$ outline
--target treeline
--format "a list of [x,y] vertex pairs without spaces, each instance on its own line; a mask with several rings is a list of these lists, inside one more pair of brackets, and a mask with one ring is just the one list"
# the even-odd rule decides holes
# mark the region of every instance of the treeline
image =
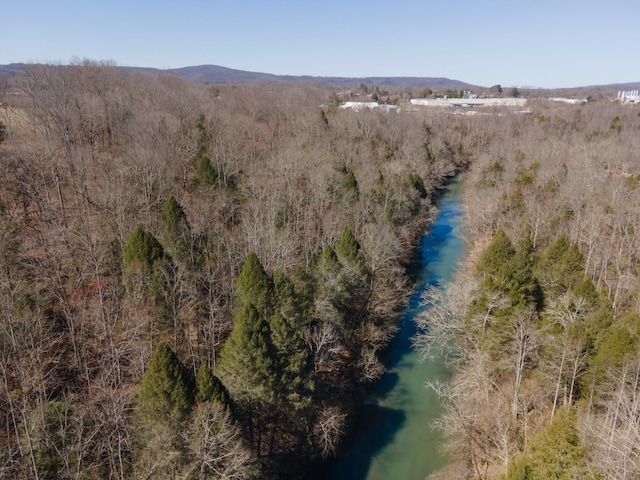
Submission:
[[494,125],[486,125],[485,142],[478,146],[465,186],[466,230],[472,249],[468,268],[461,269],[456,281],[439,290],[431,289],[425,299],[434,305],[421,320],[422,332],[416,340],[425,355],[446,355],[455,371],[450,385],[431,384],[440,395],[447,411],[438,425],[446,437],[444,448],[452,464],[433,478],[522,479],[573,478],[636,478],[640,473],[640,423],[640,257],[640,155],[639,151],[640,115],[635,108],[601,101],[577,107],[536,105],[534,116],[494,119]]
[[432,214],[432,199],[445,180],[468,165],[473,141],[463,122],[451,116],[420,116],[343,112],[317,105],[329,104],[334,92],[314,85],[199,86],[169,76],[151,77],[127,72],[111,66],[86,63],[68,67],[30,65],[19,78],[20,94],[2,98],[3,141],[0,147],[0,425],[0,476],[10,478],[235,478],[300,476],[311,464],[336,454],[354,407],[367,385],[384,372],[378,356],[395,329],[395,315],[409,288],[407,272],[414,246]]

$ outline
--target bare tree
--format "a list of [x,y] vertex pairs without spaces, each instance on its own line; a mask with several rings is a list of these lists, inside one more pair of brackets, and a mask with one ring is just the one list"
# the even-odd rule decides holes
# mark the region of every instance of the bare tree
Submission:
[[466,325],[467,309],[473,297],[473,281],[471,277],[465,276],[460,273],[453,282],[442,282],[437,285],[428,285],[421,297],[425,307],[416,320],[418,331],[413,340],[414,344],[425,358],[435,358],[445,354],[445,356],[453,356],[454,360],[471,354],[471,351],[479,349],[478,340]]
[[345,430],[346,414],[340,411],[337,407],[330,406],[321,410],[313,428],[314,435],[321,450],[321,454],[323,458],[328,458],[336,453]]
[[195,478],[203,480],[210,478],[215,478],[223,480],[244,479],[251,477],[255,472],[256,467],[254,458],[250,450],[245,444],[240,429],[233,421],[229,412],[220,403],[201,403],[197,408],[190,426],[185,434],[185,438],[190,451],[190,460],[179,475],[184,478]]

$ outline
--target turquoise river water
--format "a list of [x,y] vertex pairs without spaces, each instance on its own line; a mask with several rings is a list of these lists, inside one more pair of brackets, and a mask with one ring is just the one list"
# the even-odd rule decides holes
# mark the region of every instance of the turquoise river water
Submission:
[[419,300],[426,286],[451,279],[458,263],[465,254],[465,245],[461,237],[460,191],[462,186],[459,182],[452,182],[438,201],[440,212],[421,242],[422,265],[419,282],[402,313],[401,328],[390,346],[387,372],[376,386],[363,408],[360,424],[347,452],[331,473],[331,479],[366,480],[420,480],[444,465],[444,460],[439,454],[438,448],[441,440],[439,432],[431,428],[432,421],[442,413],[442,407],[436,395],[424,387],[427,380],[447,380],[448,374],[443,361],[422,361],[410,342],[416,331],[413,318],[425,308]]

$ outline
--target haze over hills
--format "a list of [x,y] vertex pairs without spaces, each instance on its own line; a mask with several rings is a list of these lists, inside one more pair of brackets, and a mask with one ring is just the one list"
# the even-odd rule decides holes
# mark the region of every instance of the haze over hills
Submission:
[[[439,89],[476,89],[489,88],[489,85],[481,86],[454,79],[443,77],[417,77],[395,76],[361,77],[312,76],[308,75],[282,75],[241,70],[215,65],[201,65],[170,69],[162,69],[143,67],[119,67],[133,72],[137,71],[153,74],[170,74],[187,81],[205,84],[232,84],[288,82],[313,82],[339,86],[345,86],[357,84],[374,85],[390,87],[429,87]],[[524,93],[539,95],[567,95],[614,94],[616,90],[640,89],[640,81],[633,82],[604,85],[577,86],[570,88],[547,89],[531,87],[517,87]],[[4,78],[14,78],[28,63],[14,63],[0,66],[0,82]],[[513,86],[503,85],[505,89]]]
[[[207,84],[254,83],[293,82],[315,82],[333,85],[344,85],[359,84],[398,87],[428,86],[446,89],[451,88],[473,88],[473,85],[457,80],[440,77],[396,77],[392,76],[380,77],[347,77],[278,75],[273,74],[240,70],[214,65],[201,65],[166,70],[140,67],[120,67],[133,71],[142,71],[153,74],[171,74],[188,81]],[[12,77],[18,74],[27,64],[19,63],[18,64],[0,65],[0,75],[7,75]]]
[[472,87],[473,85],[457,80],[440,77],[396,77],[392,76],[380,77],[347,77],[279,75],[238,70],[212,65],[197,66],[166,70],[166,72],[171,73],[183,79],[204,83],[241,83],[264,82],[319,82],[334,85],[341,85],[357,83],[363,83],[367,85],[400,86],[422,86],[427,85],[444,88],[455,88]]

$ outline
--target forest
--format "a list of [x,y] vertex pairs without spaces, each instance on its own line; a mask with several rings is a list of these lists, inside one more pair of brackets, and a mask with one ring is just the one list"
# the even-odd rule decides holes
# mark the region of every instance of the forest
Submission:
[[446,411],[437,426],[446,438],[442,451],[453,461],[432,479],[602,479],[606,478],[627,479],[640,477],[640,247],[640,113],[636,106],[626,106],[603,99],[579,106],[535,105],[532,115],[508,120],[484,119],[465,181],[466,237],[470,253],[453,282],[429,290],[423,299],[433,307],[420,319],[416,345],[425,357],[444,355],[454,374],[450,383],[433,382],[429,385],[441,398]]
[[313,84],[208,86],[185,82],[168,75],[147,75],[85,61],[71,66],[28,65],[2,99],[3,142],[0,146],[0,362],[0,478],[298,478],[337,453],[364,392],[385,370],[380,356],[396,328],[396,314],[411,287],[411,267],[416,244],[434,212],[433,200],[446,179],[467,168],[471,147],[451,119],[338,111],[332,88]]
[[[384,351],[396,328],[397,313],[412,286],[416,246],[436,212],[435,199],[447,180],[464,171],[466,232],[470,253],[456,280],[424,296],[433,306],[421,320],[416,346],[425,355],[446,355],[454,374],[449,384],[433,384],[447,410],[439,423],[451,463],[438,478],[632,478],[640,474],[639,331],[640,117],[635,107],[597,98],[585,105],[558,105],[536,98],[528,116],[495,111],[470,116],[430,110],[395,113],[339,111],[334,87],[318,84],[198,85],[167,75],[149,75],[85,61],[73,66],[28,65],[10,94],[0,88],[0,410],[0,477],[21,479],[174,478],[178,479],[307,478],[340,452],[366,390],[384,373]],[[408,91],[384,93],[400,100]]]

